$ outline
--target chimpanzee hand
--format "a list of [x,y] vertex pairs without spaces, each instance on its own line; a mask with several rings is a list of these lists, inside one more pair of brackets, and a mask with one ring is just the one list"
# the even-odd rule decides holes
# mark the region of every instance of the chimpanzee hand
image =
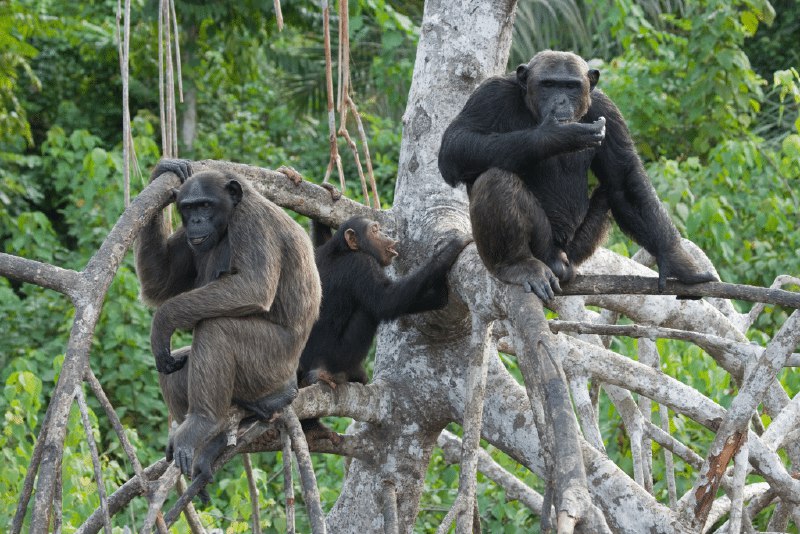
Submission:
[[605,137],[606,131],[606,118],[602,117],[592,123],[570,122],[560,122],[551,114],[539,125],[539,130],[553,146],[553,151],[557,153],[564,152],[572,152],[600,146]]
[[185,366],[187,360],[187,356],[176,358],[172,357],[170,345],[171,336],[174,331],[173,328],[166,326],[166,322],[163,318],[163,314],[159,314],[159,310],[157,310],[154,316],[151,328],[151,349],[154,355],[158,372],[164,374],[170,374],[179,370]]
[[155,180],[158,176],[167,172],[172,172],[179,177],[181,184],[185,182],[192,174],[192,168],[189,160],[179,159],[163,159],[158,162],[151,175],[151,181]]
[[701,271],[697,266],[691,256],[684,250],[679,242],[676,242],[674,246],[658,255],[656,259],[659,271],[659,275],[658,288],[660,292],[664,291],[667,278],[674,278],[683,283],[688,284],[693,284],[705,282],[716,281],[716,277],[711,271]]
[[440,258],[442,258],[442,264],[448,269],[453,265],[465,247],[474,240],[472,238],[462,235],[458,235],[457,237],[453,237],[445,246],[439,254]]

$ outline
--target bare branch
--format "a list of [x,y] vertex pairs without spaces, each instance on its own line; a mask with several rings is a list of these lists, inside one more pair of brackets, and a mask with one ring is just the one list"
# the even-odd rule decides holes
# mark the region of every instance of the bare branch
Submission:
[[397,503],[397,497],[395,485],[390,481],[384,481],[383,496],[383,508],[384,534],[399,534]]
[[[543,497],[497,463],[482,447],[478,452],[478,470],[504,489],[507,500],[518,500],[536,514],[541,516],[543,503]],[[444,453],[445,461],[452,464],[460,462],[462,445],[458,437],[447,430],[443,430],[437,441]]]
[[97,490],[100,501],[100,505],[103,516],[104,530],[106,534],[111,534],[111,524],[99,456],[96,443],[94,439],[92,428],[88,413],[88,409],[81,385],[75,387],[75,396],[79,409],[83,426],[93,465]]
[[80,274],[74,271],[4,253],[0,253],[0,276],[34,284],[45,288],[54,290],[70,297],[73,301],[83,287],[81,283]]
[[[112,517],[129,504],[134,497],[144,494],[145,490],[143,488],[148,484],[143,482],[136,476],[126,482],[115,492],[109,497],[108,502],[109,513]],[[97,509],[91,516],[90,515],[76,532],[76,534],[96,534],[102,528],[103,522],[101,509]],[[150,466],[144,469],[143,474],[147,482],[156,480],[162,476],[169,465],[166,461],[162,459]]]
[[299,420],[291,407],[283,409],[282,420],[290,436],[292,444],[292,449],[295,455],[301,479],[302,492],[313,534],[325,534],[326,530],[325,519],[321,506],[319,492],[308,448]]
[[466,400],[462,425],[463,433],[458,495],[453,508],[458,508],[456,515],[456,534],[470,534],[473,529],[473,509],[476,497],[476,477],[484,401],[485,395],[487,371],[486,362],[494,348],[490,343],[489,326],[485,318],[481,317],[480,313],[474,312],[472,316],[471,344],[473,348],[469,359],[466,383]]
[[800,294],[779,289],[769,289],[760,287],[719,282],[710,282],[691,285],[683,284],[674,280],[668,280],[664,292],[658,292],[657,277],[641,276],[588,275],[579,275],[572,281],[562,287],[562,295],[624,294],[653,295],[674,295],[688,297],[713,297],[770,303],[796,308],[800,308]]
[[291,441],[285,428],[281,428],[280,433],[283,466],[286,520],[287,526],[287,534],[295,534],[295,516],[294,509],[295,501],[292,470],[292,460]]
[[253,534],[261,534],[260,517],[259,494],[255,481],[252,465],[250,459],[250,455],[247,453],[243,453],[242,458],[244,467],[248,482],[248,486],[250,494],[252,513],[252,530]]

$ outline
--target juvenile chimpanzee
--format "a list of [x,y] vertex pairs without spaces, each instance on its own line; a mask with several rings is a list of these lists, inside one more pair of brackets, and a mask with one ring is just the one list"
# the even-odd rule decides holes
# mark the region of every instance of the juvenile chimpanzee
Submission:
[[[475,91],[444,134],[438,160],[440,172],[450,186],[465,182],[470,200],[470,213],[476,247],[486,267],[502,281],[523,286],[547,301],[560,291],[559,281],[568,282],[574,275],[574,267],[588,258],[606,236],[609,207],[620,228],[656,257],[659,270],[659,290],[664,288],[666,278],[673,277],[687,284],[715,280],[713,273],[701,271],[680,245],[680,236],[657,197],[638,156],[626,124],[616,105],[597,88],[599,70],[591,69],[583,59],[572,53],[546,50],[535,55],[527,65],[520,65],[514,74],[487,79]],[[588,198],[588,170],[597,176],[600,184]]]
[[[212,463],[226,443],[224,430],[229,409],[234,402],[264,419],[291,402],[297,394],[296,375],[300,354],[320,309],[321,287],[314,263],[312,243],[303,229],[279,208],[260,195],[244,178],[212,170],[192,175],[187,161],[165,159],[154,170],[151,180],[168,171],[175,172],[183,183],[177,193],[176,203],[183,225],[170,236],[162,213],[158,213],[140,232],[136,244],[136,264],[144,301],[157,307],[152,323],[151,342],[162,392],[172,417],[179,425],[168,445],[167,460],[174,458],[183,473],[210,479]],[[170,339],[175,329],[193,329],[192,346],[170,352]]]
[[[380,322],[395,319],[402,315],[443,308],[447,303],[448,293],[446,275],[462,250],[470,241],[464,238],[454,238],[438,253],[416,271],[398,280],[391,280],[384,271],[397,255],[395,248],[397,242],[384,234],[378,222],[362,217],[353,217],[341,225],[335,234],[317,249],[315,255],[322,286],[323,297],[319,320],[314,325],[300,359],[299,373],[301,385],[311,384],[321,380],[332,386],[349,381],[364,383],[368,381],[363,365]],[[316,223],[315,233],[324,234],[325,227]]]

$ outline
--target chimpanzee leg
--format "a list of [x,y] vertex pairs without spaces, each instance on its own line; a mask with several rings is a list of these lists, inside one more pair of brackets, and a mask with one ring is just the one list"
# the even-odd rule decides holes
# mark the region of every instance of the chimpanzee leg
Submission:
[[[161,389],[163,398],[174,421],[179,424],[183,422],[189,409],[188,388],[188,383],[189,371],[188,366],[184,366],[183,368],[173,373],[169,374],[158,373],[159,384]],[[191,354],[191,347],[184,347],[172,352],[173,358],[189,358]]]
[[508,283],[521,285],[544,300],[550,300],[554,295],[554,290],[560,292],[558,277],[568,279],[571,275],[571,268],[564,252],[553,244],[552,231],[549,220],[538,201],[517,176],[511,173],[497,169],[491,169],[477,178],[470,191],[470,215],[474,238],[478,252],[487,268],[500,279]]
[[291,403],[297,397],[298,389],[296,375],[293,375],[279,391],[269,394],[254,401],[245,401],[234,397],[234,402],[242,408],[252,412],[261,420],[265,422],[270,422],[275,413]]
[[[174,458],[182,473],[188,475],[194,473],[192,467],[196,452],[202,449],[210,437],[216,437],[224,428],[233,392],[235,376],[235,356],[230,350],[234,341],[228,333],[233,330],[223,324],[230,319],[219,319],[201,321],[194,329],[192,347],[188,365],[187,389],[188,395],[188,410],[184,419],[169,441],[167,460]],[[210,479],[211,471],[201,473]],[[185,370],[173,374],[178,375]]]

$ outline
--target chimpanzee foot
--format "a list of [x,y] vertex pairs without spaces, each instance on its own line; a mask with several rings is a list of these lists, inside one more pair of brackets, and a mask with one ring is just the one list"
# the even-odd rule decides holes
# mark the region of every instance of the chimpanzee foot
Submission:
[[276,171],[283,174],[289,178],[295,185],[299,185],[303,181],[303,177],[298,171],[291,167],[287,166],[280,166]]
[[534,292],[543,302],[549,302],[561,289],[558,278],[548,266],[536,258],[530,258],[509,265],[505,265],[495,268],[493,274],[502,281],[511,284],[523,286],[526,292]]
[[673,278],[685,284],[694,284],[706,282],[717,281],[717,277],[711,271],[704,271],[699,268],[692,257],[678,243],[670,249],[663,252],[656,258],[659,270],[659,276],[658,287],[660,292],[665,291],[666,281],[669,278]]
[[203,486],[197,495],[203,505],[207,505],[210,501],[210,497],[206,486],[213,481],[213,464],[227,446],[227,432],[221,432],[210,441],[203,448],[198,454],[194,462],[192,469],[192,478],[193,484],[198,483]]
[[293,375],[281,390],[275,393],[270,394],[254,401],[246,401],[239,399],[234,399],[235,403],[242,408],[251,412],[257,416],[260,421],[267,422],[271,422],[276,414],[283,408],[287,406],[296,398],[298,391],[296,376]]
[[309,419],[307,420],[301,420],[301,426],[306,437],[307,441],[325,439],[330,440],[335,445],[341,444],[342,437],[337,433],[326,426],[318,419]]
[[333,201],[337,201],[342,197],[342,193],[329,183],[322,183],[321,186],[329,192]]

